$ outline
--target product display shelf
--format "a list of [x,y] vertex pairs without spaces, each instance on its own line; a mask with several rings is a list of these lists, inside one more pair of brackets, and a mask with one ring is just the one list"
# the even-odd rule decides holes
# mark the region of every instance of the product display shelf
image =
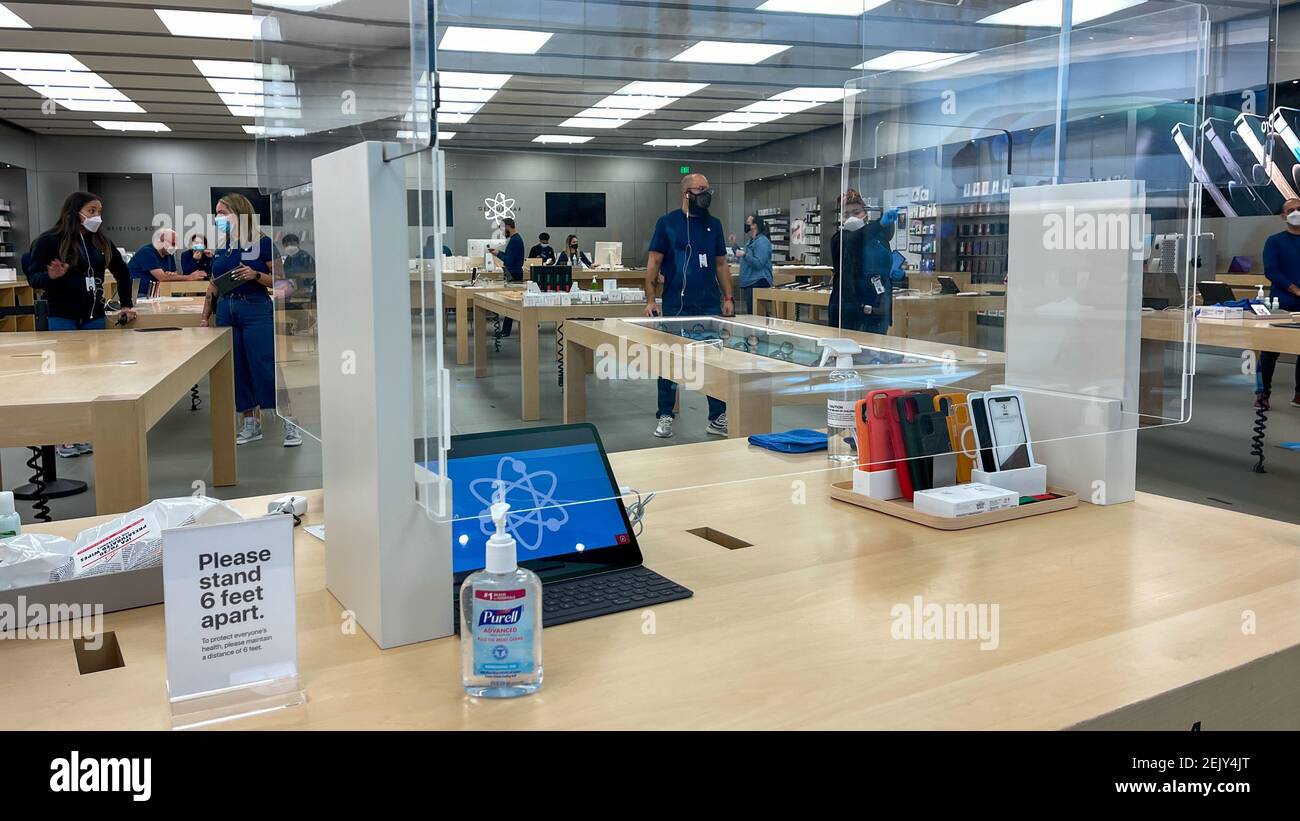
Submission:
[[[17,281],[5,282],[0,282],[0,307],[12,307],[29,306],[33,304],[35,298],[34,289],[30,287],[22,274],[17,274]],[[13,332],[36,331],[35,319],[34,315],[0,316],[0,332]]]
[[771,208],[767,209],[760,209],[759,214],[767,223],[769,236],[773,246],[773,262],[779,262],[789,261],[790,244],[790,232],[789,215],[784,211],[778,208]]
[[955,531],[996,524],[1076,508],[1079,503],[1078,494],[1061,489],[1049,487],[1048,491],[1062,498],[1048,500],[987,513],[955,518],[940,517],[918,512],[913,507],[912,502],[902,498],[890,500],[880,500],[855,492],[853,481],[833,483],[830,489],[830,496],[837,500],[940,530]]

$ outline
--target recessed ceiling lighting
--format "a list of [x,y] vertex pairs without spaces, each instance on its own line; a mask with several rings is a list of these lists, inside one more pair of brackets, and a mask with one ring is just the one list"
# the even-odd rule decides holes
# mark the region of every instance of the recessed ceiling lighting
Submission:
[[500,89],[513,75],[507,74],[481,73],[438,71],[438,77],[441,88],[490,89]]
[[620,95],[640,95],[674,97],[685,97],[709,87],[707,83],[666,82],[650,81],[638,81],[630,83],[622,88],[616,93]]
[[742,111],[730,112],[715,117],[710,121],[719,123],[740,122],[753,124],[769,122],[783,118],[787,114],[769,112],[765,113],[740,110]]
[[194,59],[193,63],[234,117],[254,117],[265,116],[269,109],[275,117],[301,118],[301,101],[292,79],[292,72],[288,66],[280,63],[262,64],[244,61],[206,60]]
[[974,53],[965,53],[907,50],[898,50],[869,60],[854,67],[858,70],[907,71],[927,72],[950,65],[975,56]]
[[106,130],[143,132],[168,132],[172,130],[165,124],[158,122],[120,121],[94,120],[94,124]]
[[790,100],[780,100],[771,99],[749,104],[738,109],[742,112],[748,112],[787,115],[804,111],[808,109],[818,107],[822,103],[814,102],[806,102]]
[[777,100],[815,101],[821,103],[840,101],[850,94],[860,93],[860,89],[846,89],[842,87],[798,87],[773,95],[770,99]]
[[171,34],[179,36],[219,39],[252,40],[258,39],[279,40],[278,22],[273,18],[248,14],[164,9],[154,9],[155,13]]
[[815,4],[811,4],[806,0],[768,0],[757,8],[758,11],[782,12],[806,14],[817,14],[843,16],[858,16],[885,3],[890,0],[815,0]]
[[450,124],[464,124],[469,122],[472,116],[471,114],[449,113],[443,113],[439,112],[437,116],[439,123]]
[[306,134],[305,128],[294,127],[272,126],[268,127],[260,125],[242,125],[243,130],[250,135],[259,136],[284,137],[293,137],[302,136]]
[[790,45],[759,43],[746,43],[719,41],[701,41],[673,57],[672,61],[687,62],[745,65],[753,65],[790,49]]
[[707,142],[707,139],[667,139],[661,138],[646,142],[644,145],[654,147],[692,147]]
[[0,28],[18,28],[31,29],[30,25],[16,14],[2,4],[0,4]]
[[439,131],[437,133],[437,140],[448,140],[452,139],[456,136],[457,132]]
[[757,123],[751,122],[732,122],[710,121],[688,126],[685,130],[730,132],[741,131],[752,127]]
[[642,116],[664,107],[681,99],[680,97],[664,97],[656,96],[615,94],[606,97],[595,104],[594,109],[616,109],[624,111],[641,111],[635,116]]
[[618,128],[630,121],[625,119],[590,117],[574,117],[566,120],[560,123],[560,127],[577,128],[606,129],[613,129]]
[[[992,25],[1059,28],[1063,13],[1063,0],[1030,0],[1021,4],[980,19],[978,23]],[[1088,0],[1073,4],[1072,24],[1077,25],[1115,13],[1122,10],[1143,4],[1148,0]]]
[[562,135],[547,135],[543,134],[534,138],[531,142],[538,143],[577,144],[581,144],[591,141],[594,137],[588,136]]
[[69,110],[143,114],[144,110],[70,54],[33,52],[0,52],[0,72]]
[[632,119],[637,119],[652,113],[652,109],[632,109],[594,107],[580,111],[573,119],[595,118],[600,119],[620,119],[625,122]]
[[536,54],[549,39],[553,36],[552,32],[512,29],[448,26],[438,46],[438,50],[449,51],[486,52],[498,54]]

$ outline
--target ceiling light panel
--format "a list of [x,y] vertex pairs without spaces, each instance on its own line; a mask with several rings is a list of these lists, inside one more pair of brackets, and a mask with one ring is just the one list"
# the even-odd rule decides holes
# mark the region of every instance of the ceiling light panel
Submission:
[[[980,19],[979,23],[989,25],[1059,28],[1063,14],[1063,0],[1028,0],[1030,1]],[[1130,8],[1143,4],[1148,0],[1088,0],[1074,3],[1071,23],[1076,26]]]
[[666,139],[662,138],[646,142],[644,145],[654,147],[671,147],[675,148],[684,147],[691,147],[699,145],[707,141],[707,139]]
[[30,52],[0,52],[0,73],[70,110],[124,113],[143,113],[143,109],[70,54]]
[[745,43],[721,41],[700,41],[672,58],[673,61],[703,63],[745,65],[754,65],[790,49],[790,45],[759,43]]
[[662,82],[654,81],[638,81],[627,84],[616,93],[622,95],[646,95],[651,96],[682,97],[688,96],[708,87],[707,83]]
[[284,64],[262,64],[244,61],[192,60],[196,67],[233,116],[250,118],[264,116],[291,118],[301,117],[301,100],[292,78],[292,71]]
[[28,23],[12,11],[2,4],[0,4],[0,28],[16,28],[29,29],[32,27]]
[[731,132],[741,131],[752,127],[757,124],[753,122],[730,122],[710,121],[686,127],[685,130],[706,131]]
[[936,70],[973,57],[974,53],[943,52],[908,50],[897,50],[872,59],[853,67],[859,70],[900,71],[911,71],[926,72]]
[[625,119],[594,117],[583,117],[579,116],[568,119],[560,123],[560,127],[573,128],[608,129],[616,129],[630,121]]
[[842,16],[857,16],[887,3],[890,0],[815,0],[811,3],[807,0],[768,0],[756,9],[762,11],[807,14],[818,14]]
[[166,125],[159,122],[123,121],[93,120],[94,124],[106,130],[141,132],[169,132],[172,130]]
[[447,51],[485,52],[496,54],[535,54],[553,37],[553,32],[509,29],[456,26],[448,26],[438,46],[438,50]]
[[594,138],[590,136],[558,135],[549,135],[543,134],[534,138],[531,142],[538,143],[571,144],[582,144],[590,141]]
[[259,39],[278,40],[278,25],[274,19],[248,14],[162,9],[154,9],[155,13],[171,34],[178,36],[217,39],[252,40]]

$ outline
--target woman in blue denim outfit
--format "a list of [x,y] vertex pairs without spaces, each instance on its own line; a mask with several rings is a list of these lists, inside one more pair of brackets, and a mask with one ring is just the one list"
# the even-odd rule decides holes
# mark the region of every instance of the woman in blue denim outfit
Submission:
[[772,262],[772,246],[765,221],[757,215],[748,215],[746,219],[746,241],[743,248],[737,247],[734,234],[731,238],[734,253],[739,260],[740,268],[739,283],[742,309],[745,314],[752,313],[753,307],[753,289],[758,288],[769,288],[773,285]]
[[[272,301],[269,290],[278,276],[274,269],[278,265],[271,238],[260,233],[255,210],[247,198],[232,192],[219,200],[214,221],[216,236],[211,264],[211,275],[214,280],[228,274],[240,284],[222,297],[214,284],[209,286],[202,324],[207,327],[215,313],[215,326],[232,328],[236,409],[243,414],[243,423],[236,437],[236,444],[243,445],[263,438],[261,410],[276,408],[275,350]],[[283,444],[287,447],[301,445],[301,438],[295,425],[286,421]]]

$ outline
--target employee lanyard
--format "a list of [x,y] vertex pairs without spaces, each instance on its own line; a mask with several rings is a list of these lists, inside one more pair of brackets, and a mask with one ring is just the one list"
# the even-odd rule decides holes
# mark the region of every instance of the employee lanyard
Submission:
[[[101,284],[103,279],[96,276],[92,258],[88,247],[86,243],[84,233],[80,237],[86,260],[87,269],[86,284],[87,290],[93,293],[91,308],[87,320],[93,319],[95,308],[102,302],[106,302]],[[126,287],[130,287],[129,282]]]

